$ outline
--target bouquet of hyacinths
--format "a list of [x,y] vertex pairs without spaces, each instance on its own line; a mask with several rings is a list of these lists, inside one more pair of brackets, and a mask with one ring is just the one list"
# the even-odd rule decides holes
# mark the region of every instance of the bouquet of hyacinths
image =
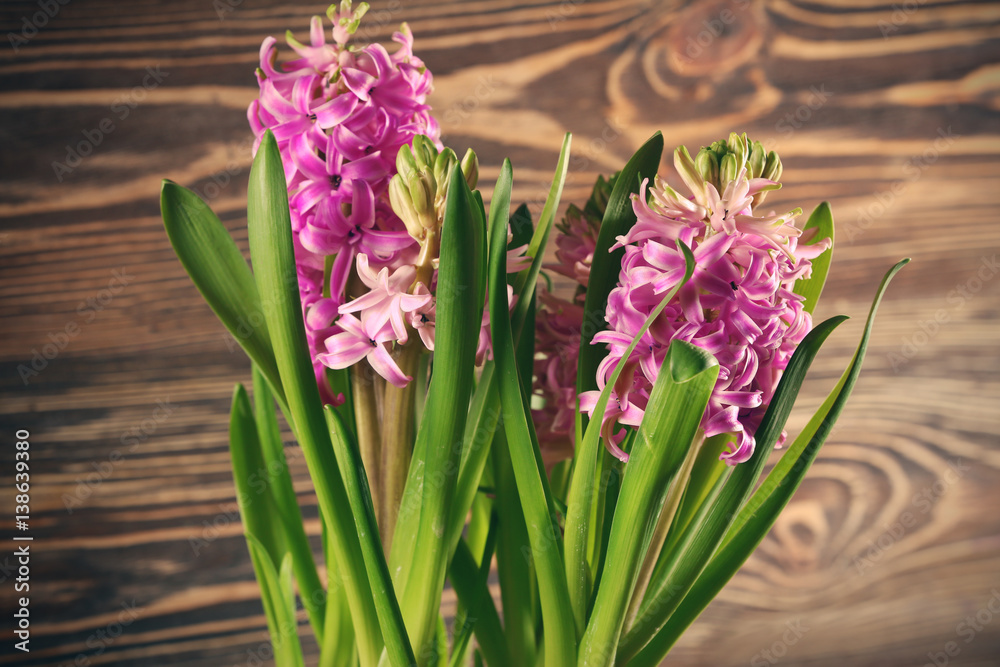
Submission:
[[[166,181],[161,210],[170,241],[198,289],[253,362],[253,396],[236,386],[229,431],[234,476],[248,544],[278,665],[303,665],[297,597],[319,648],[319,665],[655,666],[759,544],[799,484],[841,412],[859,374],[877,304],[898,263],[879,287],[856,353],[831,394],[765,477],[766,463],[785,440],[784,426],[804,377],[820,346],[845,317],[814,324],[811,319],[831,262],[833,223],[829,206],[821,203],[801,228],[794,224],[800,210],[775,213],[763,207],[767,193],[780,187],[781,160],[745,135],[734,134],[696,152],[674,151],[677,185],[657,176],[664,140],[657,132],[615,176],[599,179],[583,209],[571,205],[557,224],[571,140],[565,137],[548,198],[536,221],[525,206],[511,208],[512,166],[505,160],[486,206],[478,185],[478,159],[444,148],[428,104],[432,75],[414,54],[407,26],[394,35],[397,50],[351,43],[364,11],[345,2],[331,8],[332,42],[314,17],[308,45],[287,38],[298,59],[278,65],[274,39],[264,41],[257,76],[261,95],[248,109],[256,141],[247,212],[252,271],[219,220],[193,192]],[[322,568],[307,534],[286,460],[275,403],[301,447],[319,504]],[[449,637],[439,604],[447,581],[459,601]],[[559,296],[545,274],[560,274],[576,285]],[[495,564],[500,586],[499,609],[486,583]],[[542,261],[554,227],[556,262]]]

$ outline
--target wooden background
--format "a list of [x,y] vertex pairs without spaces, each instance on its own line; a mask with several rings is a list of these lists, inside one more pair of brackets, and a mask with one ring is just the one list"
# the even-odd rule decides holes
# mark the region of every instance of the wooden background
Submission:
[[[563,131],[573,131],[576,155],[564,200],[582,202],[596,174],[614,171],[657,128],[669,146],[697,147],[738,128],[780,150],[787,186],[770,201],[809,208],[831,199],[839,226],[834,271],[818,316],[852,315],[819,357],[792,427],[798,429],[847,363],[879,277],[896,259],[914,258],[889,290],[856,394],[802,488],[764,545],[675,649],[670,665],[922,665],[955,641],[954,665],[1000,665],[1000,597],[1000,371],[996,253],[1000,244],[1000,4],[953,1],[788,0],[707,2],[490,0],[435,2],[376,2],[366,28],[369,38],[383,40],[405,19],[417,35],[416,49],[436,75],[435,107],[449,145],[477,149],[487,190],[505,155],[515,163],[515,199],[537,201],[553,166]],[[72,0],[43,22],[36,2],[2,2],[2,34],[31,34],[30,22],[45,23],[24,43],[0,45],[0,332],[0,415],[2,439],[2,663],[29,665],[253,665],[269,663],[264,618],[235,510],[225,431],[232,384],[249,380],[248,366],[176,262],[158,219],[158,184],[165,176],[200,191],[246,249],[244,204],[249,161],[245,108],[256,92],[253,73],[261,40],[291,27],[301,36],[321,6],[260,0]],[[14,431],[31,430],[32,475],[31,648],[28,656],[13,651],[10,521]],[[293,462],[311,531],[319,529],[301,458]],[[83,142],[79,164],[66,152]]]

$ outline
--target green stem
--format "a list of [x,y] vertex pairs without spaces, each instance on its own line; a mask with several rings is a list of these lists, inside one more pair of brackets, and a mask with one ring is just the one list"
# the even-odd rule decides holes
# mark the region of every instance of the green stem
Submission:
[[354,406],[356,433],[363,462],[372,494],[377,517],[381,507],[380,498],[381,481],[380,476],[380,426],[377,407],[375,388],[373,380],[374,371],[366,361],[349,368]]
[[[415,433],[415,399],[417,383],[415,379],[402,388],[386,383],[383,401],[383,414],[389,417],[381,425],[381,440],[379,486],[377,490],[378,502],[379,529],[384,550],[389,553],[396,522],[410,464]],[[402,348],[396,359],[401,371],[407,376],[416,377],[422,346],[412,330],[410,340]]]

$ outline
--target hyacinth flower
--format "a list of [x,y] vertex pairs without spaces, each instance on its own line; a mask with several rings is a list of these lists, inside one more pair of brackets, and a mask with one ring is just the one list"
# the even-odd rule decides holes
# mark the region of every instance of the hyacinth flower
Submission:
[[[353,295],[347,287],[361,254],[372,267],[394,270],[413,262],[417,244],[390,205],[388,189],[399,149],[421,134],[440,147],[438,126],[425,99],[432,89],[432,74],[413,52],[413,36],[405,24],[392,37],[399,47],[391,56],[381,44],[356,45],[351,42],[369,5],[362,2],[355,10],[349,1],[329,8],[327,15],[333,26],[329,42],[320,17],[312,17],[308,44],[301,43],[288,33],[287,42],[298,58],[278,64],[276,39],[269,37],[262,43],[257,78],[261,96],[250,104],[247,118],[256,137],[255,152],[266,130],[273,133],[280,151],[289,195],[301,299],[316,378],[325,403],[339,404],[344,398],[333,393],[322,359],[330,359],[326,341],[350,334],[337,323],[341,306]],[[398,383],[401,376],[385,358],[378,368]]]
[[[793,222],[800,211],[759,214],[766,192],[780,187],[781,161],[775,153],[765,155],[762,146],[734,133],[729,139],[702,150],[694,160],[683,146],[674,153],[674,165],[691,194],[682,195],[658,177],[652,186],[646,180],[632,202],[637,222],[615,245],[626,250],[617,285],[609,295],[606,316],[608,329],[594,337],[594,344],[606,344],[610,350],[598,370],[598,386],[601,390],[643,323],[669,289],[680,286],[676,297],[661,313],[628,358],[625,372],[617,380],[603,418],[605,440],[614,455],[624,461],[629,457],[618,445],[626,433],[615,425],[639,426],[671,340],[685,340],[713,354],[720,364],[719,377],[701,424],[706,437],[735,433],[736,443],[720,456],[734,464],[747,461],[755,449],[754,434],[794,349],[812,327],[810,314],[803,309],[804,298],[792,291],[796,281],[810,278],[812,260],[830,248],[831,239],[804,238]],[[684,274],[684,258],[678,242],[692,250],[696,267],[689,283],[678,285]],[[581,395],[581,407],[592,416],[599,390]]]

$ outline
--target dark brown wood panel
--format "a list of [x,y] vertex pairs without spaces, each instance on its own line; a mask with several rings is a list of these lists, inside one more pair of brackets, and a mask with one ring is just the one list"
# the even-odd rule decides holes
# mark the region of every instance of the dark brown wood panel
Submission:
[[[668,146],[698,146],[739,129],[782,153],[786,185],[772,203],[808,209],[829,198],[839,224],[835,268],[818,315],[851,314],[818,359],[791,428],[799,429],[849,359],[878,278],[900,256],[914,257],[888,292],[856,394],[798,495],[755,556],[677,646],[670,665],[923,665],[935,658],[964,666],[1000,664],[1000,596],[1000,369],[996,254],[1000,243],[1000,5],[991,2],[818,0],[420,2],[374,2],[367,36],[385,41],[401,20],[411,23],[418,50],[437,77],[433,101],[448,144],[477,148],[487,186],[506,155],[515,163],[515,199],[540,203],[564,131],[574,132],[575,155],[564,200],[581,202],[597,174],[615,171],[652,131],[663,130]],[[167,243],[158,215],[159,179],[168,177],[203,193],[246,250],[244,203],[249,160],[245,107],[256,94],[253,72],[262,38],[305,27],[325,6],[257,0],[175,1],[49,0],[59,11],[15,48],[8,35],[27,35],[40,10],[38,2],[4,2],[0,8],[0,286],[0,379],[4,513],[14,506],[9,474],[15,429],[31,430],[32,462],[31,654],[14,652],[5,611],[0,658],[4,664],[236,665],[269,663],[264,620],[235,509],[225,436],[231,387],[249,379],[248,364],[189,282]],[[315,503],[302,459],[289,450],[311,535],[318,535]],[[12,608],[10,523],[6,515],[0,569],[3,609]],[[74,167],[67,151],[82,143],[95,145]]]

